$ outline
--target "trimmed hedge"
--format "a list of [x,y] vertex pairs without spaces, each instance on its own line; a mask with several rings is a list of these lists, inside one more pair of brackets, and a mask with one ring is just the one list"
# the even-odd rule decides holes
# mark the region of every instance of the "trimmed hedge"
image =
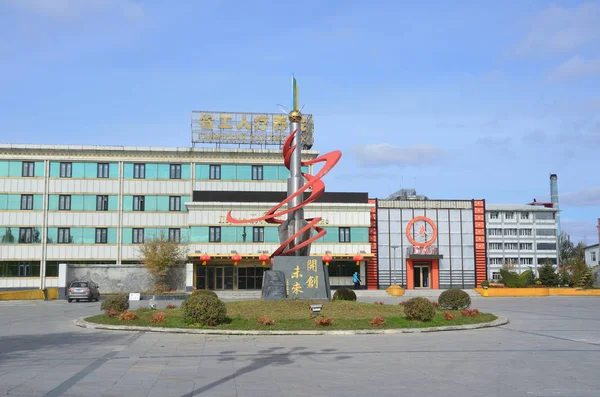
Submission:
[[513,288],[523,288],[530,284],[533,278],[532,276],[533,274],[531,270],[527,270],[521,273],[521,274],[503,269],[500,269],[501,279],[502,277],[502,282],[506,287]]
[[334,294],[333,299],[334,300],[354,301],[358,300],[354,291],[347,288],[342,288],[337,290]]
[[464,291],[460,289],[450,289],[441,293],[438,299],[439,304],[441,309],[452,310],[460,310],[468,308],[471,304],[471,300],[469,294]]
[[119,295],[115,296],[111,296],[105,299],[101,304],[101,310],[108,312],[112,309],[114,311],[118,313],[124,312],[129,308],[129,304],[128,297],[124,295]]
[[428,299],[421,297],[417,297],[409,300],[404,304],[404,309],[406,316],[409,320],[430,321],[434,318],[436,311],[435,307]]
[[206,295],[218,298],[218,296],[214,291],[206,289],[196,289],[192,291],[192,295]]
[[212,326],[222,324],[226,318],[226,308],[224,303],[219,299],[208,294],[198,294],[189,296],[182,304],[181,307],[183,314],[183,319],[186,324],[196,324]]

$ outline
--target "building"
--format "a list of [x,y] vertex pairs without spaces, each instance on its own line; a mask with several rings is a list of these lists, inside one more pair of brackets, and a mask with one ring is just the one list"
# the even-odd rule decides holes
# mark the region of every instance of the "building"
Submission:
[[596,266],[600,265],[600,244],[596,244],[585,247],[585,263],[589,266]]
[[556,265],[558,253],[557,248],[557,216],[558,210],[553,207],[552,203],[541,203],[535,202],[528,205],[502,205],[488,204],[486,210],[488,280],[500,280],[500,269],[506,266],[514,268],[515,271],[520,272],[530,269],[536,271],[537,267],[547,262]]
[[[194,285],[198,288],[223,289],[261,289],[263,271],[269,267],[269,262],[261,261],[261,254],[273,252],[279,244],[277,226],[264,223],[242,226],[229,224],[225,217],[230,209],[237,218],[250,218],[263,213],[285,197],[289,172],[284,166],[280,149],[252,148],[207,148],[23,145],[0,145],[0,289],[23,289],[57,287],[58,263],[92,267],[110,265],[114,268],[139,265],[139,245],[160,233],[188,245],[190,263],[194,263]],[[332,258],[329,267],[332,285],[350,285],[352,273],[360,268],[363,280],[367,279],[365,263],[372,258],[369,231],[374,204],[368,201],[367,193],[329,193],[305,209],[306,217],[319,215],[328,235],[312,245],[312,253],[318,256],[330,251]],[[314,159],[319,152],[303,149],[303,159]],[[199,257],[207,253],[211,259],[203,266]],[[242,257],[235,266],[232,257],[236,253]],[[363,258],[356,267],[355,257],[359,252]]]

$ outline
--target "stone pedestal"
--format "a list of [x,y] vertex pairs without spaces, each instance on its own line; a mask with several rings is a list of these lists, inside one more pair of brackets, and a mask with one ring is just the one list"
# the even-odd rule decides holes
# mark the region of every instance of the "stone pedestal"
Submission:
[[331,300],[331,293],[329,281],[328,272],[323,263],[321,257],[299,256],[283,256],[274,258],[273,270],[284,272],[287,298],[310,300]]
[[285,275],[282,271],[270,270],[263,273],[262,300],[281,300],[287,298],[286,289],[286,282]]

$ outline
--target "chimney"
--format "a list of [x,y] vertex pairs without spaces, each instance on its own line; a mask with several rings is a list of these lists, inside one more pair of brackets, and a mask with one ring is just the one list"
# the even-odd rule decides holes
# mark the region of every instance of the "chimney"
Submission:
[[553,204],[555,209],[557,209],[556,217],[557,231],[557,236],[560,236],[560,218],[559,199],[557,181],[557,174],[550,174],[550,189],[551,201]]

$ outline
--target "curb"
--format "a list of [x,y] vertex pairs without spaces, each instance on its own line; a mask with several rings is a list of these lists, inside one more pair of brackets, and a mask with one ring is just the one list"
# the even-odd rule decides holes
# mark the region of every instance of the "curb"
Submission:
[[175,328],[148,327],[134,326],[122,326],[99,324],[87,322],[83,317],[73,321],[74,325],[84,328],[108,330],[157,332],[168,333],[202,334],[215,335],[350,335],[373,334],[393,334],[434,332],[477,329],[495,327],[509,323],[508,317],[499,317],[493,321],[484,323],[450,326],[445,326],[425,328],[372,329],[358,330],[335,330],[331,331],[325,330],[272,331],[260,331],[201,329]]

